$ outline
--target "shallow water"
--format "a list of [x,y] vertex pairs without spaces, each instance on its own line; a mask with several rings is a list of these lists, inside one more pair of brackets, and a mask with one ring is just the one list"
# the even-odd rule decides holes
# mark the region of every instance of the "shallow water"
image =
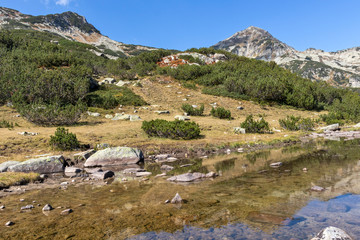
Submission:
[[[10,196],[0,199],[1,203],[7,207],[0,212],[0,238],[7,239],[195,239],[309,239],[326,226],[335,226],[343,229],[356,239],[360,234],[360,153],[358,140],[342,142],[313,143],[285,148],[249,153],[216,156],[208,159],[193,161],[194,165],[187,168],[179,168],[173,172],[186,172],[192,170],[222,172],[222,177],[187,185],[174,184],[162,179],[152,179],[140,182],[136,181],[124,183],[115,181],[111,184],[100,183],[92,184],[72,184],[65,190],[56,188],[32,191],[21,195]],[[166,199],[170,199],[178,192],[185,201],[182,205],[163,204]],[[41,212],[42,206],[49,202],[55,209],[45,215]],[[324,186],[326,191],[320,193],[309,191],[312,185]],[[35,209],[25,212],[20,212],[20,207],[28,204],[35,204]],[[66,216],[61,216],[60,212],[66,208],[72,208],[74,212]],[[280,168],[269,168],[270,163],[280,161],[284,163]],[[16,223],[13,227],[5,227],[4,223],[10,220]],[[176,167],[188,161],[184,161],[180,164],[171,163]],[[302,172],[304,167],[308,168],[308,172]],[[153,166],[146,166],[150,169],[157,169]],[[24,198],[25,202],[20,202],[19,198]]]

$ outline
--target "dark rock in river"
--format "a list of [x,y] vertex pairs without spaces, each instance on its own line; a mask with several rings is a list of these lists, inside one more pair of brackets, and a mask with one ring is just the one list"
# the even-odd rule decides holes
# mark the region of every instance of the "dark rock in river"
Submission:
[[126,147],[114,147],[112,148],[108,148],[97,152],[87,159],[87,160],[84,165],[86,167],[107,166],[126,165],[133,164],[137,164],[144,161],[144,157],[142,151],[138,149],[134,148]]
[[264,223],[279,225],[283,225],[287,217],[273,214],[269,213],[254,212],[250,212],[247,217],[248,220],[253,222]]
[[346,232],[341,229],[334,227],[331,226],[324,229],[316,235],[317,236],[311,239],[312,240],[352,240],[352,239]]
[[50,156],[33,159],[28,160],[9,167],[8,170],[10,172],[27,172],[46,173],[52,173],[63,172],[65,167],[65,160],[63,156],[59,155],[57,156]]

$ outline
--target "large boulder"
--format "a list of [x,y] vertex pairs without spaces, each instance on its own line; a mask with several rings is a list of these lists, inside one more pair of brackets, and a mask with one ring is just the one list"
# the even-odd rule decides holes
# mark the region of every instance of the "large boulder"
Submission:
[[107,166],[126,165],[133,164],[137,164],[144,161],[144,157],[142,151],[138,149],[134,148],[126,147],[111,147],[113,148],[108,148],[97,152],[88,158],[84,165],[86,167]]
[[6,172],[9,167],[17,164],[21,162],[15,161],[7,161],[0,164],[0,172]]
[[334,227],[331,226],[324,229],[316,235],[317,236],[311,239],[312,240],[352,240],[352,239],[346,232],[341,229]]
[[340,129],[340,127],[338,123],[330,125],[329,125],[325,127],[320,128],[325,131],[335,131]]
[[42,174],[45,173],[52,173],[63,172],[65,167],[65,160],[63,156],[59,155],[55,156],[49,156],[33,159],[32,159],[13,165],[8,168],[8,172],[34,172]]

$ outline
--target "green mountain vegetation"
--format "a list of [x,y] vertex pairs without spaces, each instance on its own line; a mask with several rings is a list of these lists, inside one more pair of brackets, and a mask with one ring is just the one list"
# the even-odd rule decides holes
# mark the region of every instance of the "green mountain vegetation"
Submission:
[[323,82],[314,82],[300,77],[280,67],[273,62],[267,62],[241,57],[219,50],[209,48],[191,49],[189,51],[206,54],[223,53],[230,60],[211,65],[184,65],[173,68],[168,67],[162,68],[158,67],[156,63],[163,57],[172,54],[177,51],[161,50],[145,52],[133,57],[114,60],[96,55],[90,51],[94,46],[67,40],[55,34],[30,30],[2,30],[0,34],[0,55],[2,60],[0,64],[0,104],[11,102],[20,114],[32,122],[43,125],[60,125],[73,124],[79,121],[82,114],[90,106],[112,108],[119,104],[128,105],[142,105],[147,103],[126,87],[118,88],[99,88],[92,78],[96,76],[114,76],[119,79],[126,79],[131,80],[146,76],[157,74],[171,76],[183,82],[194,82],[202,86],[203,92],[208,94],[225,96],[240,99],[250,99],[263,103],[285,105],[311,110],[317,110],[328,109],[338,119],[342,119],[356,121],[360,120],[360,98],[358,94],[349,90],[332,87]]

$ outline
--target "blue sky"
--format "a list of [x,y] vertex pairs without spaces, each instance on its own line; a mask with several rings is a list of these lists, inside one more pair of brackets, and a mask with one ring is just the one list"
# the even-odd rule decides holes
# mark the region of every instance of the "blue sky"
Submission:
[[85,0],[0,0],[0,6],[16,9],[26,14],[39,15],[69,11],[74,11],[86,17],[88,21],[104,34],[115,40],[127,43],[182,50],[193,47],[205,47],[210,46],[250,26],[256,26],[267,30],[275,37],[298,50],[303,50],[312,47],[329,51],[333,51],[360,46],[360,0],[245,0],[224,0],[220,1],[210,0]]

